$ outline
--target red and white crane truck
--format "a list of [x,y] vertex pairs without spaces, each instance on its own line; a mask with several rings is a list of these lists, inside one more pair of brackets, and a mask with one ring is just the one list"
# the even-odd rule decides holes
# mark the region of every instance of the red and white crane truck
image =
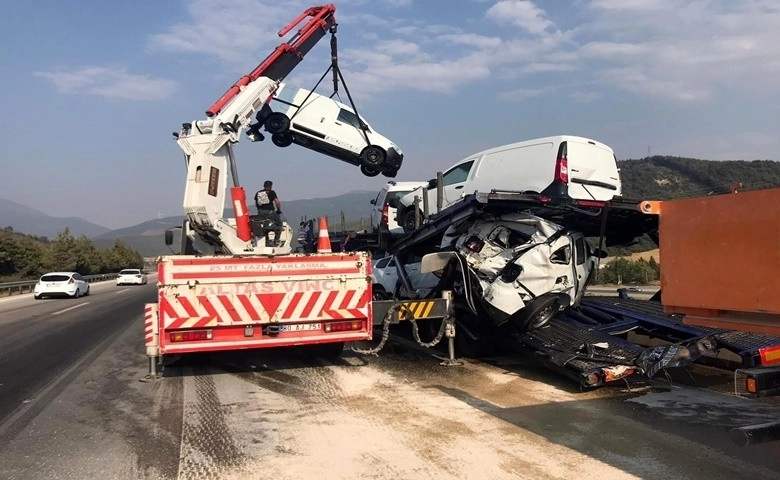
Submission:
[[[157,363],[164,355],[298,345],[319,345],[321,355],[339,355],[345,342],[372,339],[371,266],[369,254],[364,252],[299,254],[291,252],[292,231],[286,221],[275,246],[267,242],[268,234],[274,228],[248,212],[245,192],[239,181],[233,147],[245,130],[250,139],[257,138],[258,126],[253,119],[268,102],[281,81],[325,33],[335,34],[335,5],[329,4],[308,9],[278,33],[280,38],[308,18],[291,40],[282,44],[249,74],[242,77],[206,112],[207,119],[184,124],[180,132],[174,135],[186,158],[187,172],[184,200],[185,220],[182,235],[187,248],[179,254],[161,257],[158,262],[158,301],[145,306],[145,343],[150,362],[150,376],[155,378]],[[234,216],[224,219],[223,212],[229,188]],[[166,243],[171,244],[172,235],[166,234]]]

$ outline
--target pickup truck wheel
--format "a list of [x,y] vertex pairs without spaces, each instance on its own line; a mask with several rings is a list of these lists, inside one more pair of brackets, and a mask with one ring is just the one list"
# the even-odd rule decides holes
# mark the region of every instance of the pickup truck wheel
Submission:
[[292,136],[288,131],[283,133],[276,133],[272,135],[272,141],[275,145],[283,148],[290,146],[293,142]]
[[266,118],[265,123],[265,128],[269,133],[274,134],[280,134],[288,131],[290,126],[290,120],[285,114],[278,112],[273,112]]
[[402,221],[402,226],[405,232],[410,233],[417,229],[415,214],[415,210],[411,210],[403,214]]
[[542,327],[555,317],[558,312],[560,305],[559,300],[556,294],[545,294],[534,299],[525,307],[509,319],[512,324],[522,332]]
[[380,170],[371,166],[364,164],[360,166],[361,173],[369,177],[374,177],[380,174]]
[[386,152],[381,148],[373,145],[367,147],[362,151],[361,156],[364,164],[375,167],[381,165],[385,162],[386,156]]

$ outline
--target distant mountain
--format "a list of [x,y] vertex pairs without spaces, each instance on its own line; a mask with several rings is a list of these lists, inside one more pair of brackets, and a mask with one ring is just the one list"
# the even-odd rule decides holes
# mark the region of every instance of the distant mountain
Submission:
[[735,182],[742,183],[744,190],[754,190],[780,186],[780,162],[768,160],[742,161],[714,161],[666,156],[652,156],[641,159],[619,161],[624,196],[630,198],[659,200],[700,196],[727,192],[730,185]]
[[110,229],[78,217],[54,217],[34,209],[0,197],[0,228],[9,226],[18,232],[38,236],[43,236],[53,239],[66,228],[76,237],[83,235],[90,237],[110,231]]
[[[329,217],[329,231],[334,232],[341,230],[342,211],[347,229],[363,223],[364,228],[368,228],[371,208],[370,200],[375,199],[376,191],[353,191],[340,196],[299,200],[285,200],[281,197],[283,215],[295,230],[302,218],[308,219],[323,216]],[[167,228],[182,226],[184,215],[151,220],[132,226],[103,233],[92,238],[93,243],[100,249],[112,247],[116,240],[120,240],[133,248],[146,257],[150,257],[172,253],[164,243],[164,232]],[[253,215],[256,211],[253,200],[249,199],[249,208]],[[229,204],[224,211],[226,216],[232,215],[232,208]],[[174,235],[177,243],[179,238],[177,231]],[[178,248],[178,242],[173,248]]]

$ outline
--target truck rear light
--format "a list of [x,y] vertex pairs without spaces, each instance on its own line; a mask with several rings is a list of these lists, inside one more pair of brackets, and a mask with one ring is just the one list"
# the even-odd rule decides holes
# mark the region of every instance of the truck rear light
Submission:
[[484,241],[475,236],[471,236],[464,244],[464,248],[474,253],[478,253],[484,245]]
[[554,181],[559,181],[563,183],[568,184],[569,180],[568,169],[568,162],[566,157],[559,157],[556,161],[554,177]]
[[765,366],[770,365],[776,364],[780,364],[780,346],[775,346],[771,347],[760,348],[758,352],[761,359],[761,365]]
[[771,367],[762,366],[746,369],[740,369],[735,371],[735,391],[738,393],[744,393],[758,397],[767,397],[780,395],[780,367],[775,366]]
[[389,205],[385,204],[383,207],[382,211],[381,222],[383,224],[388,224],[388,217]]
[[212,340],[213,334],[211,329],[207,329],[205,330],[195,330],[175,332],[170,332],[170,342],[182,342],[197,341]]
[[361,330],[363,327],[363,320],[351,320],[349,321],[344,321],[330,322],[325,324],[325,332],[327,333],[349,331]]
[[745,388],[747,392],[754,395],[758,393],[758,391],[757,382],[755,377],[748,376],[745,380]]

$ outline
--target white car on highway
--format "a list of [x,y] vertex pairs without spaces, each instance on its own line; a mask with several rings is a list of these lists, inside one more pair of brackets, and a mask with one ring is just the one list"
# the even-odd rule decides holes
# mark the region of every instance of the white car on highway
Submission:
[[89,295],[90,291],[89,283],[77,272],[51,272],[41,276],[33,291],[33,295],[36,300],[46,297],[63,296],[74,298]]
[[128,285],[132,284],[139,285],[144,285],[148,283],[147,274],[143,270],[139,269],[124,269],[119,272],[116,282],[117,285]]

